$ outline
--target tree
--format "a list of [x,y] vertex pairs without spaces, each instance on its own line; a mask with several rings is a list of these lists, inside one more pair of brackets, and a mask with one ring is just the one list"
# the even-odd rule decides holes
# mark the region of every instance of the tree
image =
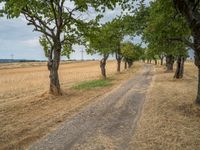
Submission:
[[195,55],[195,65],[197,66],[198,70],[198,87],[196,101],[199,105],[200,103],[200,8],[200,1],[198,0],[173,0],[175,8],[180,12],[187,22],[189,27],[191,31],[191,34],[193,38],[193,43],[189,42],[194,51]]
[[120,72],[121,70],[121,63],[123,56],[122,57],[121,46],[121,42],[122,42],[125,35],[125,25],[123,19],[119,17],[120,18],[117,18],[113,20],[109,23],[108,24],[109,28],[110,26],[110,33],[113,39],[112,41],[113,43],[112,42],[113,47],[113,51],[111,51],[115,54],[117,62],[117,72]]
[[166,65],[167,71],[172,71],[175,58],[178,54],[182,53],[182,51],[179,47],[185,47],[185,44],[170,41],[169,39],[175,37],[184,37],[190,35],[190,33],[187,27],[187,25],[184,19],[180,15],[178,16],[177,17],[176,12],[173,7],[173,3],[169,0],[158,0],[151,3],[149,8],[148,9],[148,18],[146,18],[146,26],[143,30],[142,36],[143,40],[147,43],[148,47],[149,50],[154,51],[154,55],[160,56],[162,63],[163,57],[164,54],[166,57]]
[[134,61],[139,60],[141,53],[142,48],[141,47],[140,45],[134,45],[133,43],[129,42],[125,42],[121,44],[121,50],[123,58],[125,62],[125,70],[127,67],[126,63],[127,65],[128,63],[128,68],[131,68],[133,64]]
[[184,47],[181,48],[181,53],[178,54],[177,59],[177,63],[176,72],[175,70],[174,78],[178,79],[183,78],[184,68],[184,63],[186,59],[188,56],[188,50]]
[[91,54],[97,53],[101,55],[103,57],[100,61],[100,66],[101,72],[103,79],[105,79],[107,78],[106,73],[106,63],[109,56],[109,54],[111,54],[115,47],[115,39],[113,36],[111,28],[110,23],[106,23],[106,24],[101,26],[92,28],[89,32],[88,30],[87,41],[88,41],[87,48],[87,52]]
[[[4,6],[0,13],[5,15],[9,18],[20,17],[18,16],[23,15],[27,21],[27,25],[31,25],[34,27],[34,31],[41,32],[42,36],[40,40],[44,48],[46,56],[48,56],[48,68],[50,72],[50,93],[57,95],[61,95],[60,83],[59,80],[58,71],[60,62],[60,58],[63,50],[65,51],[68,46],[76,43],[80,43],[83,39],[81,38],[83,33],[82,34],[82,29],[91,23],[85,21],[84,18],[76,15],[78,13],[83,13],[87,11],[91,7],[97,11],[104,10],[107,8],[112,9],[115,7],[117,2],[123,4],[127,1],[122,0],[116,1],[118,0],[108,1],[100,0],[96,1],[90,0],[82,1],[84,0],[73,0],[73,8],[68,7],[67,2],[70,4],[71,0],[17,0],[19,1],[13,0],[0,0],[0,3],[4,4]],[[70,51],[67,52],[69,55]]]

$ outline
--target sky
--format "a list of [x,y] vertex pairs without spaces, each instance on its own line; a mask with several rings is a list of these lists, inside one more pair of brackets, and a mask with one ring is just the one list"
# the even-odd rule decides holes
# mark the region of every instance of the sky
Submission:
[[[36,32],[33,32],[33,27],[27,25],[27,21],[22,17],[20,17],[16,19],[8,19],[4,17],[3,17],[1,18],[0,19],[0,59],[12,59],[10,58],[18,59],[45,60],[44,52],[43,52],[42,48],[39,43],[39,39],[40,33]],[[98,55],[87,55],[85,51],[84,50],[84,47],[79,45],[74,45],[75,52],[71,54],[71,59],[81,59],[82,55],[81,51],[84,51],[83,55],[84,59],[97,59],[102,58]],[[117,16],[121,15],[121,11],[120,7],[116,7],[116,9],[112,10],[107,10],[104,14],[104,16],[101,22],[105,22],[110,21]],[[90,18],[94,18],[94,14],[92,11],[87,13],[89,19]],[[141,41],[139,37],[136,37],[134,40],[135,44]],[[2,4],[0,4],[0,9],[2,6]],[[62,57],[62,59],[67,59],[64,57]],[[128,40],[128,37],[125,38]],[[67,4],[70,5],[72,4]]]

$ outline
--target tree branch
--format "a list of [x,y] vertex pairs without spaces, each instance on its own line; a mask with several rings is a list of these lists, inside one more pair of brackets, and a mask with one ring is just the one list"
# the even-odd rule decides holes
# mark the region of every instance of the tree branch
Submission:
[[170,38],[167,40],[172,41],[183,42],[183,43],[194,50],[195,50],[194,43],[190,42],[189,40],[184,37],[173,37],[175,38]]

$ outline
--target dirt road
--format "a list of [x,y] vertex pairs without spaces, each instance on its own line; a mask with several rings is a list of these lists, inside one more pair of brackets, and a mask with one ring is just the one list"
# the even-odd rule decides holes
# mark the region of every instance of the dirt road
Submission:
[[62,124],[55,132],[48,135],[41,140],[34,144],[28,149],[33,150],[96,150],[108,150],[113,149],[122,150],[129,149],[129,140],[133,135],[134,129],[136,125],[136,122],[140,113],[142,105],[144,101],[147,90],[151,82],[152,76],[152,65],[144,65],[144,69],[136,75],[111,92],[105,95],[95,102],[91,104],[75,117]]

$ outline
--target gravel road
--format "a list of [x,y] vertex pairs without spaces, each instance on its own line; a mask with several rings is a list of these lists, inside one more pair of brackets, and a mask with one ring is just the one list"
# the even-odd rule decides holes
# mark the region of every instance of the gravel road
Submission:
[[129,149],[129,142],[134,134],[134,129],[140,113],[142,106],[144,102],[146,93],[152,79],[152,66],[145,64],[141,72],[136,75],[115,89],[111,92],[106,94],[93,103],[92,103],[76,116],[69,120],[65,122],[55,131],[46,136],[42,139],[34,144],[28,149],[33,150],[124,150]]

